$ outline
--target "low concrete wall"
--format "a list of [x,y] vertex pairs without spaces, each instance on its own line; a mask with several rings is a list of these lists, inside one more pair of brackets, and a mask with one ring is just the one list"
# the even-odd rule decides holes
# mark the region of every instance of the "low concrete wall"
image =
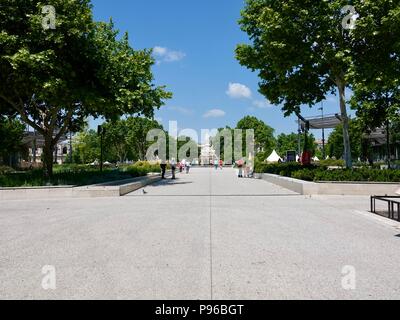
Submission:
[[364,195],[368,196],[375,195],[395,195],[399,187],[400,183],[357,183],[351,182],[347,183],[339,182],[309,182],[296,179],[269,174],[257,174],[256,178],[264,180],[303,195]]
[[161,175],[150,175],[150,176],[118,181],[95,185],[80,187],[69,186],[49,187],[17,188],[0,188],[0,200],[23,200],[44,199],[71,198],[85,198],[108,197],[120,197],[137,190],[145,186],[161,180]]

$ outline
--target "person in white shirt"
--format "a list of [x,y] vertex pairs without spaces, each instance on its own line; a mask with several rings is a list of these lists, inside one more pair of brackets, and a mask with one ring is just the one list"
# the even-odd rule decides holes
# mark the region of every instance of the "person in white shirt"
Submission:
[[190,161],[189,161],[187,162],[186,163],[186,174],[189,174],[190,169],[191,165]]

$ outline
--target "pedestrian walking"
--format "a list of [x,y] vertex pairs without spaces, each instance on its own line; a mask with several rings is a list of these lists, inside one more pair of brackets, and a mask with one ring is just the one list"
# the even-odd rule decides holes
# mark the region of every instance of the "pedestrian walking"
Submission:
[[191,166],[191,162],[189,161],[190,162],[186,162],[186,174],[190,174],[189,173]]
[[244,161],[242,160],[240,160],[236,162],[239,172],[238,171],[238,176],[239,178],[243,178],[243,169]]
[[162,159],[160,165],[161,169],[162,179],[165,179],[165,175],[167,166],[166,160]]
[[182,159],[181,161],[182,171],[184,171],[186,167],[186,161],[187,163],[186,159]]
[[172,174],[172,179],[175,180],[176,178],[176,163],[175,158],[172,158],[170,162]]
[[219,164],[220,169],[222,170],[223,168],[223,161],[224,160],[220,159]]
[[244,178],[248,178],[248,169],[247,160],[244,160],[243,169],[243,176]]
[[219,161],[220,160],[216,159],[215,158],[214,163],[215,170],[218,170],[219,162]]

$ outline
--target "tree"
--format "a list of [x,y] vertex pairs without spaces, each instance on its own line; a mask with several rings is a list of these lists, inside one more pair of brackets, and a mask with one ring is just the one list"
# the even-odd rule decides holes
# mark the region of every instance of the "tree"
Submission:
[[[251,116],[246,116],[237,123],[236,128],[237,129],[245,130],[252,129],[254,130],[255,146],[255,150],[257,153],[257,158],[262,161],[272,152],[276,144],[274,136],[274,129],[255,117]],[[243,148],[247,147],[245,146],[246,138],[243,134]]]
[[133,152],[133,147],[129,143],[128,137],[129,131],[126,120],[118,120],[116,121],[110,122],[103,125],[105,130],[104,141],[104,148],[108,153],[113,155],[111,160],[114,161],[124,162],[128,159],[129,154]]
[[22,141],[24,134],[25,128],[23,124],[19,120],[7,117],[0,116],[0,157],[5,161],[7,160],[5,158],[10,156],[14,153],[19,151],[22,145]]
[[[362,123],[358,120],[350,120],[349,125],[349,135],[351,143],[351,154],[353,159],[365,158],[366,156],[363,151],[365,145],[363,137]],[[327,151],[329,156],[339,159],[343,159],[343,130],[342,125],[337,126],[329,136],[327,147]]]
[[355,44],[355,61],[350,75],[354,83],[353,87],[354,95],[352,99],[352,107],[357,110],[357,115],[362,121],[364,128],[372,130],[388,123],[388,121],[395,121],[399,118],[400,102],[400,82],[399,78],[400,66],[400,8],[398,2],[394,1],[377,0],[375,1],[365,1],[364,5],[358,9],[359,17],[357,21],[357,27],[354,31],[355,38],[359,40]]
[[100,159],[100,139],[96,131],[92,130],[84,130],[76,134],[73,140],[73,159],[75,163],[88,164]]
[[185,136],[179,136],[176,143],[177,143],[178,159],[176,160],[181,161],[185,159],[191,162],[199,157],[199,149],[198,142],[194,141],[191,137]]
[[150,130],[157,129],[163,130],[163,127],[156,121],[141,117],[129,117],[126,121],[127,132],[126,141],[130,147],[129,148],[133,150],[137,160],[138,159],[145,160],[147,150],[152,143],[146,140],[147,135]]
[[[348,12],[342,12],[342,8],[349,3],[343,0],[317,1],[313,0],[247,0],[246,8],[242,11],[241,28],[249,35],[252,45],[241,44],[236,49],[237,58],[241,64],[254,71],[258,69],[261,80],[260,85],[260,92],[276,105],[282,104],[286,116],[294,112],[300,112],[300,105],[305,104],[311,107],[325,99],[328,94],[333,93],[337,90],[340,102],[340,112],[342,120],[344,152],[347,168],[352,166],[348,119],[345,93],[350,84],[348,78],[348,74],[352,66],[352,56],[354,45],[351,30],[343,30],[342,23]],[[365,1],[352,1],[356,7],[362,7]]]
[[[279,155],[283,156],[288,151],[298,151],[299,135],[296,133],[285,134],[283,133],[277,136],[276,149]],[[315,156],[317,151],[317,146],[315,142],[315,138],[313,134],[307,134],[307,145],[310,152]],[[305,135],[301,133],[300,138],[300,145],[302,151],[305,144]],[[343,146],[343,142],[341,145]]]
[[[219,155],[217,154],[219,158],[224,160],[225,162],[230,164],[235,162],[234,161],[234,152],[233,148],[234,138],[234,129],[233,129],[228,126],[224,127],[226,128],[219,128],[218,130],[218,134],[212,137],[211,138],[211,147],[212,145],[218,154],[219,151]],[[224,138],[224,133],[229,133],[230,136],[228,141],[225,140],[229,138]],[[227,147],[225,146],[226,142],[228,143],[232,143],[232,145],[230,148],[227,144]],[[230,154],[225,154],[225,149],[228,148],[229,147],[229,151],[228,153]]]
[[111,23],[97,23],[93,21],[89,0],[49,0],[46,4],[54,6],[56,11],[55,29],[47,29],[42,27],[42,2],[38,0],[3,0],[0,15],[0,96],[0,110],[12,110],[18,114],[22,120],[43,135],[45,141],[44,152],[45,174],[51,177],[53,162],[53,147],[67,131],[77,132],[84,124],[86,117],[90,115],[96,117],[102,116],[108,119],[116,119],[125,114],[141,114],[152,117],[155,108],[159,108],[165,99],[170,98],[171,94],[165,91],[163,87],[154,87],[152,78],[151,67],[154,63],[150,50],[135,51],[130,47],[127,34],[117,41],[118,33]]

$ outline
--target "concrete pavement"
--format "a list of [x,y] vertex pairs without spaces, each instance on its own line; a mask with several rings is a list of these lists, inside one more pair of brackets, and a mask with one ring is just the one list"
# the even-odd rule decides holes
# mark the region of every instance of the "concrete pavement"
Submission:
[[[267,299],[398,299],[400,295],[399,253],[400,239],[400,224],[368,214],[369,197],[301,196],[262,180],[238,179],[232,169],[219,170],[192,169],[191,175],[179,174],[176,181],[167,180],[137,191],[121,198],[0,201],[0,299]],[[42,268],[45,264],[56,268],[56,290],[42,289]],[[345,290],[343,286],[345,265],[355,269],[355,290]]]

